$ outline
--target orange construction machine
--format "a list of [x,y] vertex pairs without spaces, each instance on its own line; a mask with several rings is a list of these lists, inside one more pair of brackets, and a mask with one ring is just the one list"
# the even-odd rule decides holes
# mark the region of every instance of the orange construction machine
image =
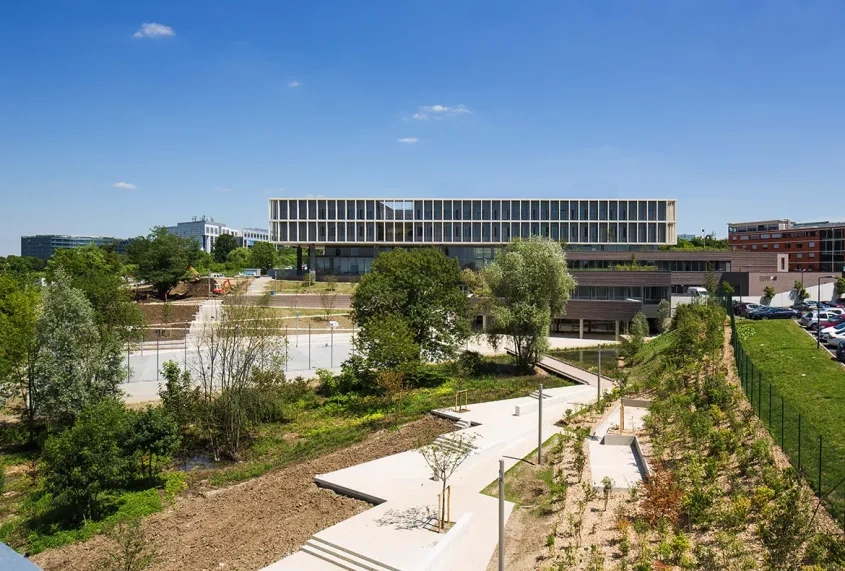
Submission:
[[232,285],[229,279],[226,279],[221,286],[215,287],[212,292],[216,295],[227,295],[232,288]]

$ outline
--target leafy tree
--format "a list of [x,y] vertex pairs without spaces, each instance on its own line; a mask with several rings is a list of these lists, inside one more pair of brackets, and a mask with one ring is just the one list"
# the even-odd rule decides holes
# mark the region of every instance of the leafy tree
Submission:
[[7,258],[0,258],[0,271],[17,274],[27,274],[40,271],[44,269],[45,263],[43,260],[34,257],[9,255]]
[[117,523],[107,535],[115,544],[114,549],[107,553],[100,567],[105,571],[142,571],[148,568],[154,561],[156,557],[155,551],[151,548],[150,543],[141,526],[139,518],[133,518],[129,521]]
[[226,260],[227,264],[239,269],[242,269],[250,265],[251,261],[251,256],[250,251],[247,247],[242,247],[231,250],[229,253]]
[[276,263],[278,267],[295,267],[296,263],[296,249],[291,247],[280,247],[276,252]]
[[269,270],[275,267],[276,257],[276,249],[270,242],[256,242],[249,251],[250,253],[250,267],[260,268],[265,273]]
[[845,295],[845,277],[837,277],[835,284],[836,295],[841,296]]
[[199,244],[193,239],[180,237],[168,232],[165,227],[155,227],[148,238],[140,238],[135,241],[130,248],[130,258],[138,267],[138,277],[152,285],[160,297],[166,297],[170,290],[177,285],[188,269],[200,256]]
[[763,291],[763,298],[768,301],[769,301],[777,294],[772,286],[766,286]]
[[101,515],[103,497],[111,490],[120,489],[128,483],[132,472],[130,461],[121,445],[127,435],[129,428],[124,407],[116,401],[109,399],[83,411],[72,427],[46,441],[43,454],[45,489],[52,494],[56,506],[64,510],[74,519],[91,519]]
[[721,285],[721,289],[723,294],[727,296],[731,296],[735,292],[735,288],[734,287],[730,282],[724,281]]
[[492,324],[488,333],[489,340],[496,347],[505,337],[510,339],[516,352],[518,365],[527,366],[536,362],[547,347],[547,338],[552,316],[561,315],[576,283],[568,271],[564,251],[559,243],[545,238],[533,237],[527,240],[513,241],[498,253],[494,262],[485,270],[485,277],[491,294],[488,300],[492,317]]
[[198,419],[201,398],[198,387],[191,387],[191,377],[189,369],[181,370],[175,362],[170,360],[163,363],[162,374],[165,380],[165,385],[158,390],[163,409],[168,412],[175,421],[182,435],[186,434],[190,425]]
[[664,299],[659,302],[657,309],[657,322],[659,331],[662,332],[666,330],[670,323],[671,319],[671,303],[667,300]]
[[143,324],[143,317],[137,306],[132,302],[129,290],[125,286],[123,276],[124,270],[123,265],[117,257],[98,247],[92,245],[81,248],[58,250],[47,264],[46,275],[51,282],[60,268],[70,280],[70,285],[84,293],[94,310],[94,316],[101,334],[104,338],[114,336],[122,341],[127,341],[131,327],[137,328]]
[[436,441],[417,450],[422,455],[436,481],[440,481],[442,486],[441,501],[441,517],[440,524],[441,530],[447,524],[446,517],[447,512],[446,491],[448,480],[473,451],[476,434],[461,431],[453,434],[450,438],[448,443]]
[[397,249],[380,254],[373,263],[372,271],[363,276],[352,298],[353,318],[360,328],[358,336],[365,338],[369,335],[370,327],[389,314],[402,316],[413,335],[413,340],[420,350],[419,358],[440,360],[452,357],[470,334],[467,298],[460,289],[461,277],[457,260],[446,256],[440,251],[430,247],[411,250]]
[[707,264],[707,272],[705,278],[704,287],[710,296],[714,296],[716,292],[718,285],[718,280],[716,277],[712,264]]
[[36,412],[35,399],[30,397],[34,392],[36,377],[35,373],[41,346],[37,326],[41,303],[40,289],[36,286],[32,274],[14,274],[0,272],[0,404],[13,396],[17,396],[23,404],[24,417],[29,429],[31,443],[34,439],[34,432]]
[[229,253],[238,248],[237,240],[233,235],[227,234],[221,234],[216,239],[212,248],[212,256],[217,263],[226,263]]
[[338,294],[336,291],[327,289],[320,292],[320,301],[321,307],[324,313],[325,321],[328,322],[331,314],[335,307]]
[[390,313],[368,322],[366,329],[364,334],[357,334],[354,341],[355,352],[364,356],[366,368],[378,371],[410,371],[419,361],[420,348],[408,323],[400,316]]
[[795,297],[796,301],[801,302],[807,299],[810,295],[806,290],[801,280],[795,280],[793,287],[795,291]]
[[638,312],[633,319],[629,331],[629,338],[625,339],[622,344],[622,352],[624,356],[630,364],[639,352],[644,344],[644,338],[649,335],[649,327],[648,320],[642,312]]
[[39,349],[32,386],[27,396],[33,402],[34,414],[42,415],[51,423],[72,419],[85,408],[119,394],[119,383],[123,381],[125,373],[122,363],[120,345],[103,340],[96,326],[93,308],[81,291],[73,288],[63,270],[59,269],[55,274],[53,283],[43,290],[43,307],[36,324]]
[[162,407],[150,407],[133,415],[131,422],[131,430],[127,440],[127,445],[134,453],[142,471],[145,471],[148,478],[152,478],[161,465],[166,465],[172,455],[178,448],[180,443],[179,426],[172,416]]

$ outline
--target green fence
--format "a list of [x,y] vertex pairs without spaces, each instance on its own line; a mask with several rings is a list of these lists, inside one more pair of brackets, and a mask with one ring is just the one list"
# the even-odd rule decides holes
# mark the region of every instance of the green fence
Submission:
[[731,318],[732,340],[736,364],[742,387],[754,411],[766,426],[775,441],[789,458],[792,465],[806,480],[817,496],[822,498],[830,514],[845,530],[845,451],[839,443],[824,435],[839,429],[831,426],[829,431],[821,431],[804,415],[793,408],[759,370],[744,350],[737,334],[733,312],[728,311]]

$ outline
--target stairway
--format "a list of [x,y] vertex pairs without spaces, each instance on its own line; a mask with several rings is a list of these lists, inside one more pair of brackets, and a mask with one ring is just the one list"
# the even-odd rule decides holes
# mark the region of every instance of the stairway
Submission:
[[[539,390],[536,390],[529,395],[529,396],[534,399],[539,400]],[[544,400],[550,398],[552,398],[552,395],[547,392],[544,392],[543,397]]]
[[453,433],[447,433],[436,438],[434,442],[446,448],[452,449],[453,450],[469,453],[478,448],[474,445],[459,441],[459,437],[455,437]]
[[456,422],[456,426],[459,430],[468,428],[472,426],[472,424],[469,420],[463,419],[460,420]]
[[314,535],[302,546],[301,551],[330,563],[339,568],[349,571],[401,571],[396,568],[379,562],[322,539]]

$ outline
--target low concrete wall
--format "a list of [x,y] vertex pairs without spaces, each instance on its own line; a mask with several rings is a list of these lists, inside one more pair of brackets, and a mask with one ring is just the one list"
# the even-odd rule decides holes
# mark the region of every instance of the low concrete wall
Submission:
[[622,398],[622,404],[627,407],[645,408],[649,408],[652,401],[648,400],[640,399],[636,399]]
[[469,523],[472,518],[472,512],[463,515],[429,553],[425,558],[415,569],[415,571],[428,571],[431,569],[436,568],[438,563],[442,561],[452,550],[455,546],[456,542],[465,534],[469,527]]
[[602,440],[602,445],[609,445],[630,446],[639,470],[644,480],[649,478],[651,474],[650,468],[641,448],[638,439],[635,435],[617,434],[606,434]]

